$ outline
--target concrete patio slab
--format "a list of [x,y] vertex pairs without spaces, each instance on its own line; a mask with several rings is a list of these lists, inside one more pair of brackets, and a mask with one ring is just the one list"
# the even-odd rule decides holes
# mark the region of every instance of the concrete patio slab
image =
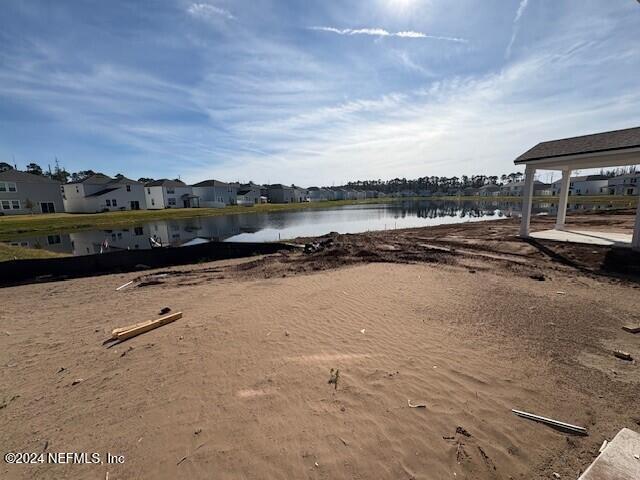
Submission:
[[640,480],[640,434],[624,427],[605,448],[602,452],[579,478],[578,480]]
[[597,245],[612,246],[631,247],[632,238],[632,234],[605,232],[577,230],[559,230],[554,229],[530,233],[530,237],[538,239],[577,243]]

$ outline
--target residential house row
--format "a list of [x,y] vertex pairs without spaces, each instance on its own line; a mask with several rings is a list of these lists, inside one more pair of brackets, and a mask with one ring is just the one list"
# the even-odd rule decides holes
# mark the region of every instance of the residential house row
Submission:
[[[211,179],[189,185],[179,180],[163,179],[144,183],[121,176],[112,177],[102,174],[94,174],[80,181],[62,184],[45,176],[10,169],[0,172],[0,215],[67,212],[72,213],[90,213],[114,211],[149,209],[223,207],[230,205],[250,206],[261,203],[292,203],[370,199],[388,195],[374,190],[363,190],[346,187],[313,187],[305,188],[293,185],[289,186],[281,184],[265,185],[229,183]],[[640,191],[640,172],[611,177],[592,175],[571,177],[569,195],[638,195]],[[456,191],[404,191],[390,194],[397,197],[457,195],[488,197],[523,195],[524,182],[518,181],[502,185],[488,184],[477,189],[467,188]],[[535,181],[533,186],[535,196],[550,196],[559,194],[560,180],[551,184]]]

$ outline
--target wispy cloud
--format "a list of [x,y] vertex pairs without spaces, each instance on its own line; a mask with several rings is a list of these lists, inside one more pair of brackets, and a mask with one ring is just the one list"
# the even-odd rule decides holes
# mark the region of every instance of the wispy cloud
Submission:
[[232,20],[236,18],[232,13],[225,9],[210,4],[202,3],[193,3],[187,8],[188,13],[194,16],[207,19],[223,17]]
[[334,33],[340,35],[345,35],[349,36],[358,35],[366,35],[380,37],[394,37],[420,39],[431,39],[463,43],[469,42],[464,38],[430,35],[422,32],[412,31],[408,31],[390,32],[381,28],[340,29],[334,27],[320,26],[311,26],[310,30],[320,31]]
[[529,0],[521,0],[513,22],[512,33],[510,40],[505,53],[505,58],[509,58],[511,56],[511,52],[520,28],[520,20],[526,9],[528,4]]

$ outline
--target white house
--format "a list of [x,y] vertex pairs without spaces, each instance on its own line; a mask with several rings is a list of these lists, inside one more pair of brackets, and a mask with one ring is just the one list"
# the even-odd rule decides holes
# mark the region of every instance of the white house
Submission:
[[[602,189],[607,187],[608,183],[609,177],[602,175],[588,175],[584,176],[570,177],[569,195],[597,195],[602,193]],[[559,195],[561,190],[562,178],[552,183],[552,194],[555,196]]]
[[267,193],[268,199],[270,203],[296,203],[296,197],[294,188],[281,184],[275,184],[267,186]]
[[248,206],[257,204],[261,203],[261,187],[257,185],[253,184],[248,184],[244,185],[237,185],[237,205],[243,205]]
[[146,204],[148,209],[183,208],[193,208],[199,206],[199,198],[193,194],[192,187],[187,185],[183,181],[175,180],[162,179],[146,183],[144,187],[145,192]]
[[36,175],[11,169],[0,172],[0,215],[48,213],[63,212],[64,208],[60,188],[60,182],[41,175]]
[[238,186],[212,179],[210,180],[206,180],[192,185],[192,194],[198,197],[200,207],[223,207],[229,205],[233,205],[237,204],[237,194]]
[[[502,186],[500,191],[502,195],[511,196],[522,196],[524,189],[525,185],[525,181],[517,181],[508,183]],[[548,196],[552,195],[552,186],[548,184],[535,180],[533,183],[533,196]]]
[[501,187],[495,184],[487,184],[485,185],[484,185],[478,189],[477,195],[485,197],[492,196],[497,196],[499,195],[501,191]]
[[637,195],[640,191],[639,189],[640,185],[640,172],[617,176],[615,177],[609,178],[606,187],[603,187],[602,193],[614,195]]
[[314,202],[317,201],[327,201],[335,199],[335,192],[331,190],[318,187],[309,187],[307,191],[307,195],[310,201]]
[[144,185],[140,182],[121,176],[113,178],[103,174],[95,174],[81,181],[68,183],[61,186],[63,200],[65,211],[72,213],[90,213],[110,211],[146,209],[146,203]]

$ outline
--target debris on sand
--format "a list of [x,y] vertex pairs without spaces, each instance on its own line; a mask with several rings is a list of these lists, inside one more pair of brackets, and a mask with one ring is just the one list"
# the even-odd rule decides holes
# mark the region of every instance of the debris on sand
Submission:
[[80,378],[76,378],[78,379],[73,380],[71,384],[73,386],[74,386],[84,381],[84,379]]
[[587,430],[583,427],[578,426],[556,420],[549,418],[518,410],[512,408],[512,411],[515,415],[531,420],[543,423],[551,426],[561,430],[568,431],[575,434],[584,435],[588,435]]
[[625,331],[633,334],[640,333],[640,325],[626,325],[621,328]]
[[458,434],[462,435],[466,437],[470,437],[472,436],[466,429],[461,426],[457,426],[456,429],[456,434]]
[[339,368],[334,371],[333,367],[330,371],[330,377],[328,381],[328,384],[333,384],[335,389],[337,390],[338,383],[339,379]]
[[119,291],[125,288],[133,283],[133,280],[132,280],[120,286],[115,289],[117,291]]
[[419,403],[417,404],[412,404],[410,399],[408,399],[408,406],[411,408],[426,408],[426,404]]
[[615,350],[613,353],[615,357],[627,361],[632,361],[633,357],[627,352],[620,350]]
[[176,313],[152,320],[112,330],[112,337],[106,342],[115,341],[123,341],[162,326],[182,318],[182,312],[176,312]]
[[307,254],[320,252],[334,243],[334,238],[330,237],[323,240],[315,242],[307,243],[304,246],[304,253],[308,253]]
[[545,281],[546,279],[544,275],[545,274],[538,273],[540,274],[535,274],[529,275],[529,278],[539,281]]
[[162,310],[159,311],[159,315],[164,315],[170,312],[171,312],[171,308],[167,306],[160,309]]

